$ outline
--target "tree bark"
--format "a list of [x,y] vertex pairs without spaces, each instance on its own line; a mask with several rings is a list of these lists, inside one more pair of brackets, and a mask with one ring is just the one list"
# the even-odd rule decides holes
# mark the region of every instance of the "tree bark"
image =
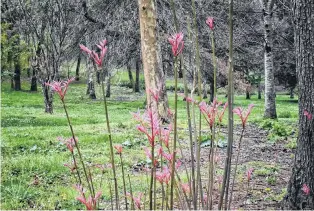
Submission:
[[93,73],[93,66],[92,61],[88,60],[87,63],[87,69],[88,77],[87,86],[87,90],[86,94],[90,96],[88,97],[91,99],[96,99],[95,87]]
[[261,84],[262,83],[258,82],[258,99],[261,99],[261,95],[262,89],[261,88]]
[[109,71],[108,70],[107,68],[105,72],[106,72],[106,78],[108,78],[104,81],[106,81],[106,97],[109,98],[110,98],[111,94],[111,76]]
[[290,99],[294,99],[294,87],[290,87]]
[[[299,86],[299,130],[294,165],[287,191],[287,194],[284,199],[282,205],[283,209],[307,209],[314,210],[314,96],[314,47],[314,35],[313,31],[314,27],[314,4],[313,0],[294,0],[294,8],[295,36],[296,64]],[[306,193],[303,188],[306,185],[309,189],[309,194]],[[307,116],[305,115],[305,111],[311,114]]]
[[207,93],[207,87],[206,82],[207,81],[203,80],[203,99],[207,99],[208,98]]
[[79,73],[80,69],[81,57],[81,53],[79,53],[77,61],[76,72],[75,80],[78,81],[80,80]]
[[246,99],[250,99],[250,91],[251,87],[249,86],[247,86],[246,89]]
[[140,92],[140,63],[141,63],[140,59],[137,59],[136,64],[136,76],[134,90],[136,92]]
[[267,0],[263,2],[263,7],[264,29],[264,33],[265,45],[264,54],[265,82],[265,108],[264,117],[269,118],[277,118],[276,110],[275,93],[274,69],[273,60],[273,51],[272,53],[273,41],[272,25],[273,17],[273,10],[274,0]]
[[[138,0],[139,10],[140,27],[141,39],[141,47],[143,67],[144,71],[145,83],[145,88],[147,96],[147,107],[149,108],[158,109],[159,116],[165,120],[169,118],[167,112],[168,108],[167,95],[166,91],[164,74],[162,70],[161,58],[157,55],[160,53],[160,47],[157,42],[156,30],[157,26],[156,19],[156,9],[153,1],[149,0]],[[149,91],[150,89],[154,90],[156,89],[160,90],[159,93],[159,99],[158,104],[153,100],[151,95]]]
[[31,79],[31,86],[30,91],[37,91],[37,82],[36,69],[35,68],[37,67],[33,67],[33,71]]
[[20,91],[21,89],[21,82],[20,78],[21,70],[19,58],[19,57],[18,55],[15,61],[14,68],[15,68],[14,73],[14,90],[16,91]]
[[128,76],[129,76],[130,84],[130,88],[132,88],[135,93],[135,86],[133,77],[131,69],[131,64],[127,64]]
[[[53,112],[53,95],[50,89],[50,87],[45,85],[45,83],[43,83],[42,86],[43,93],[44,97],[45,111],[47,113],[48,113],[52,114]],[[48,82],[48,81],[49,80],[45,81]]]

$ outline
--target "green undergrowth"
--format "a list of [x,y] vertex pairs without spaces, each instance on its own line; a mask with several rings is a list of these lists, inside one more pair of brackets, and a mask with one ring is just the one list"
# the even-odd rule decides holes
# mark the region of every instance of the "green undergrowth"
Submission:
[[[1,142],[1,209],[82,209],[82,205],[75,199],[77,193],[72,187],[76,182],[70,173],[69,169],[62,165],[71,161],[71,157],[65,146],[58,141],[57,137],[67,138],[71,136],[63,109],[57,95],[54,96],[54,114],[44,114],[43,99],[39,86],[39,92],[29,92],[29,81],[23,81],[22,86],[23,91],[11,91],[9,83],[5,82],[1,84],[1,127],[2,131]],[[120,80],[115,79],[112,88],[112,95],[109,99],[108,106],[114,144],[121,144],[125,145],[123,154],[126,173],[131,177],[133,192],[143,192],[147,191],[146,175],[138,172],[134,166],[146,160],[142,147],[147,146],[147,139],[135,129],[136,123],[132,118],[131,112],[135,112],[139,109],[143,112],[145,98],[144,91],[134,94],[130,88],[116,86]],[[87,85],[83,82],[74,82],[70,87],[65,99],[74,130],[79,142],[82,153],[86,161],[90,164],[94,174],[101,176],[99,170],[93,168],[91,164],[98,164],[109,163],[109,143],[106,128],[105,114],[99,85],[96,85],[96,92],[97,100],[90,100],[85,94]],[[296,122],[297,116],[297,104],[288,100],[288,96],[282,95],[277,95],[278,124],[282,122]],[[251,103],[256,104],[248,121],[261,124],[263,120],[264,101],[253,98],[247,101],[244,96],[235,96],[235,107],[240,106],[246,107]],[[179,96],[178,112],[179,139],[188,139],[185,102]],[[103,177],[104,184],[102,200],[104,204],[99,205],[103,208],[109,208],[110,195],[108,185],[111,177],[107,172]],[[115,156],[118,167],[118,178],[121,201],[122,199],[122,186],[121,171],[118,156]],[[170,108],[174,108],[174,96],[173,92],[168,92]],[[219,95],[219,100],[224,102],[228,100],[223,95]],[[290,111],[289,115],[280,115],[281,111]],[[225,115],[223,126],[227,126],[227,119]],[[235,117],[236,125],[241,122]],[[203,129],[209,130],[204,124]],[[171,80],[167,85],[172,86]],[[124,81],[126,76],[121,76]],[[100,184],[96,184],[96,190]]]

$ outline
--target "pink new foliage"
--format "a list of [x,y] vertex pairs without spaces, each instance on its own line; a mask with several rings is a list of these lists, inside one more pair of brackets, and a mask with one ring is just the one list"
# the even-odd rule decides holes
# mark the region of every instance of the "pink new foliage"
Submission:
[[188,183],[182,183],[180,184],[182,189],[185,193],[190,193],[190,187]]
[[151,109],[146,109],[143,115],[138,111],[137,113],[133,113],[133,118],[141,124],[137,125],[137,130],[138,130],[146,135],[148,139],[151,146],[155,145],[155,138],[159,133],[159,120],[157,112],[156,112]]
[[170,135],[172,130],[172,126],[171,124],[167,127],[165,127],[160,130],[160,134],[161,133],[159,138],[160,138],[161,141],[165,144],[166,148],[169,148],[169,143]]
[[74,81],[75,78],[70,78],[70,79],[63,81],[54,81],[50,83],[45,83],[46,86],[50,86],[55,92],[57,92],[61,100],[63,101],[67,91],[69,84],[73,81]]
[[123,148],[122,145],[115,145],[114,148],[116,149],[117,153],[118,154],[122,154],[122,152]]
[[166,167],[165,168],[164,166],[163,171],[160,171],[156,172],[156,180],[160,182],[161,184],[164,183],[168,185],[171,179],[171,174],[170,170]]
[[209,27],[212,31],[214,27],[214,19],[212,17],[208,17],[206,21],[206,23]]
[[185,97],[185,95],[181,93],[177,94],[181,96],[182,96],[184,101],[187,101],[189,103],[197,103],[197,101],[196,101],[190,97]]
[[311,120],[312,118],[312,114],[310,113],[306,110],[304,110],[304,114],[308,120]]
[[172,47],[172,52],[174,57],[176,57],[182,52],[184,45],[183,37],[183,33],[181,32],[176,34],[175,34],[168,38],[168,40]]
[[105,55],[107,51],[107,46],[106,48],[107,41],[105,40],[101,41],[100,42],[100,43],[95,45],[100,49],[100,54],[96,53],[95,51],[91,51],[90,49],[85,46],[81,44],[79,45],[81,50],[86,53],[92,58],[97,65],[98,67],[102,67],[103,60]]
[[140,210],[141,208],[141,199],[143,195],[143,193],[139,193],[138,196],[139,197],[132,196],[134,197],[132,197],[130,193],[126,193],[126,196],[131,198],[132,199],[133,199],[134,203],[136,207],[136,208]]
[[85,191],[81,185],[75,185],[74,187],[80,194],[76,199],[86,206],[86,209],[89,210],[96,210],[97,206],[97,202],[100,197],[102,193],[100,191],[96,193],[94,198],[91,196],[87,197],[89,198],[87,199],[86,200]]
[[254,168],[249,168],[247,172],[246,171],[247,179],[248,182],[251,180],[252,174],[254,170]]
[[71,164],[65,163],[64,166],[69,168],[72,174],[76,169],[76,166],[73,160]]
[[245,111],[243,108],[239,107],[238,107],[234,109],[233,110],[234,113],[239,116],[242,122],[242,126],[244,129],[246,124],[249,114],[250,116],[251,111],[254,106],[255,105],[251,104],[247,107],[249,108]]
[[66,145],[69,151],[72,152],[73,152],[75,146],[75,142],[77,142],[78,142],[78,140],[76,137],[74,142],[74,140],[72,136],[71,138],[64,140],[63,138],[59,137],[59,139],[58,137],[59,141]]
[[218,107],[223,103],[217,101],[215,98],[214,101],[209,105],[203,101],[199,104],[199,108],[200,110],[203,114],[211,129],[212,129],[215,122],[215,119],[218,113]]
[[303,184],[302,191],[303,191],[305,195],[309,195],[310,193],[310,188],[305,184]]

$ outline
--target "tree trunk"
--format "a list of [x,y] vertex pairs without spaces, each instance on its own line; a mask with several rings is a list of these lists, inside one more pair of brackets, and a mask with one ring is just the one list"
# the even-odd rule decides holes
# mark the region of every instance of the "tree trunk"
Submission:
[[[53,95],[51,91],[49,86],[46,86],[43,82],[42,87],[44,97],[45,111],[47,113],[48,113],[52,114],[53,112]],[[48,81],[49,80],[45,81],[48,82]]]
[[88,77],[87,86],[87,90],[86,94],[90,96],[88,97],[91,99],[96,99],[95,88],[93,77],[93,66],[92,61],[88,60],[87,63],[87,69]]
[[207,87],[205,79],[203,82],[203,99],[207,99],[208,98],[207,95]]
[[134,89],[132,90],[135,91],[135,86],[133,77],[131,69],[131,64],[127,64],[128,76],[129,76],[130,84],[130,88]]
[[261,83],[259,81],[258,86],[258,99],[261,99],[261,91],[262,93],[261,87]]
[[37,80],[36,71],[35,67],[33,67],[33,71],[31,79],[31,86],[30,91],[37,91]]
[[158,113],[162,119],[168,119],[168,115],[167,112],[168,108],[167,95],[166,91],[164,74],[162,70],[162,65],[160,59],[158,55],[160,52],[160,47],[157,42],[156,30],[157,26],[156,19],[156,12],[155,8],[154,1],[148,0],[138,0],[139,8],[140,29],[141,37],[141,48],[143,65],[145,81],[145,88],[147,96],[147,107],[150,108],[157,109],[157,103],[153,100],[149,90],[152,89],[152,90],[159,89]]
[[[282,204],[284,209],[305,209],[314,210],[314,128],[314,65],[314,54],[309,52],[314,52],[314,32],[310,29],[314,29],[314,4],[313,0],[295,0],[294,11],[295,35],[296,64],[299,86],[299,130],[295,157],[295,161],[287,192]],[[304,191],[305,186],[309,188],[309,194]],[[305,115],[305,111],[309,113],[309,115]]]
[[273,46],[272,42],[273,38],[272,28],[273,12],[273,8],[274,0],[269,0],[265,2],[264,7],[264,12],[263,16],[264,20],[264,36],[265,40],[264,59],[265,65],[264,63],[265,73],[265,108],[264,117],[269,118],[277,118],[276,109],[275,94],[275,90],[274,71],[272,46]]
[[106,74],[107,80],[105,80],[106,82],[106,97],[109,98],[110,98],[111,94],[111,76],[108,70],[106,70]]
[[294,99],[294,87],[290,87],[290,99]]
[[134,90],[136,92],[140,92],[140,63],[141,63],[140,59],[137,59],[136,62],[136,76]]
[[75,80],[78,81],[79,81],[80,77],[79,76],[80,67],[81,59],[81,53],[79,53],[77,61],[76,72]]
[[14,63],[14,78],[13,76],[14,80],[14,90],[16,91],[20,91],[21,89],[21,82],[20,77],[21,73],[21,69],[20,64],[19,57],[18,55]]
[[246,99],[250,99],[250,87],[248,85],[246,88]]
[[210,102],[213,102],[214,98],[214,83],[210,83]]

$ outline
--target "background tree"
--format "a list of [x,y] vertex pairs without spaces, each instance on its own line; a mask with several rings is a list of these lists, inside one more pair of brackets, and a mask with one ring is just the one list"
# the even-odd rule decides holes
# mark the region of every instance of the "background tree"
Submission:
[[314,33],[310,30],[314,28],[314,2],[310,0],[295,0],[293,8],[294,10],[295,34],[296,67],[299,83],[299,130],[293,172],[288,187],[288,192],[283,202],[283,209],[314,209],[314,151],[314,100],[314,65],[313,67],[314,59]]

